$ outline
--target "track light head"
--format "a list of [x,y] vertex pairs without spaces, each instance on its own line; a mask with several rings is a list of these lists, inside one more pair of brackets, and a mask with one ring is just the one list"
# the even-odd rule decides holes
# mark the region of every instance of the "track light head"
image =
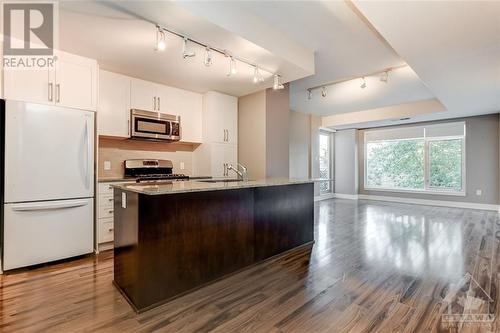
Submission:
[[383,72],[380,78],[380,81],[386,83],[388,83],[389,72],[388,70],[384,72]]
[[365,78],[366,77],[362,77],[362,82],[360,86],[361,89],[365,89],[367,86]]
[[323,86],[321,91],[321,95],[322,97],[326,97],[327,95],[327,91],[325,86]]
[[156,26],[156,36],[155,51],[164,51],[166,48],[165,34],[161,27],[160,26]]
[[261,72],[258,66],[254,66],[254,72],[253,83],[265,82],[264,81],[264,77],[263,77]]
[[275,90],[279,90],[284,89],[284,85],[281,83],[280,82],[280,76],[277,74],[274,75],[273,89]]
[[187,48],[188,38],[184,37],[183,40],[183,58],[185,59],[189,57],[194,57],[196,55],[194,51],[188,51]]
[[208,67],[212,65],[213,61],[211,50],[209,46],[208,45],[205,49],[205,52],[204,65]]
[[306,90],[308,91],[308,100],[311,100],[312,98],[312,90],[310,89]]
[[226,74],[227,77],[237,74],[236,64],[234,58],[231,56],[227,54],[226,55],[226,56],[229,60],[229,68],[227,73]]

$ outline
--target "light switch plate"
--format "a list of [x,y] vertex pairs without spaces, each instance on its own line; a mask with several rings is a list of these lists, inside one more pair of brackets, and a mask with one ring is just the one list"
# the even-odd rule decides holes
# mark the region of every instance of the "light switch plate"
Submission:
[[479,196],[483,195],[482,194],[482,190],[481,189],[477,189],[476,191],[476,195]]
[[127,198],[126,193],[122,192],[122,201],[121,205],[123,209],[124,207],[126,210],[127,206]]
[[185,165],[184,162],[180,162],[180,169],[183,170],[185,169]]
[[104,161],[104,170],[111,170],[111,161]]

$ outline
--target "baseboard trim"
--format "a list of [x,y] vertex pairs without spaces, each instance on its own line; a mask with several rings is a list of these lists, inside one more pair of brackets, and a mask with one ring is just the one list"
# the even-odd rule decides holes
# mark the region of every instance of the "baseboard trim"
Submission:
[[500,212],[500,206],[492,204],[485,204],[465,202],[443,201],[439,200],[417,199],[413,198],[393,197],[386,196],[368,195],[359,194],[357,198],[367,200],[385,201],[402,203],[423,205],[434,206],[446,207],[461,208],[493,211]]
[[332,193],[327,193],[329,194],[318,195],[320,196],[315,196],[314,199],[315,202],[325,200],[334,198],[334,194]]
[[358,200],[359,196],[360,195],[354,194],[355,195],[351,194],[335,193],[333,194],[334,198],[347,199],[354,200]]

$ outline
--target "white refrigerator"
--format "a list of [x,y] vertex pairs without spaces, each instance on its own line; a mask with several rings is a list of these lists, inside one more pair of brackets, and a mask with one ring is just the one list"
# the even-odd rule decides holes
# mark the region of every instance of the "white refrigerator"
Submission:
[[3,117],[2,129],[4,154],[3,197],[2,214],[3,224],[3,271],[52,261],[93,252],[94,178],[94,112],[14,101],[1,101]]

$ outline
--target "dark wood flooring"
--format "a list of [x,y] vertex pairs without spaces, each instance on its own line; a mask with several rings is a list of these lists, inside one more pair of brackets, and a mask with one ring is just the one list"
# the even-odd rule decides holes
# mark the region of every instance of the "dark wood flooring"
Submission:
[[112,284],[113,272],[112,252],[72,261],[0,276],[0,332],[287,332],[500,332],[499,312],[500,274],[500,219],[497,213],[484,211],[409,205],[371,201],[327,200],[315,204],[315,246],[311,249],[302,249],[256,266],[139,315],[135,313]]

